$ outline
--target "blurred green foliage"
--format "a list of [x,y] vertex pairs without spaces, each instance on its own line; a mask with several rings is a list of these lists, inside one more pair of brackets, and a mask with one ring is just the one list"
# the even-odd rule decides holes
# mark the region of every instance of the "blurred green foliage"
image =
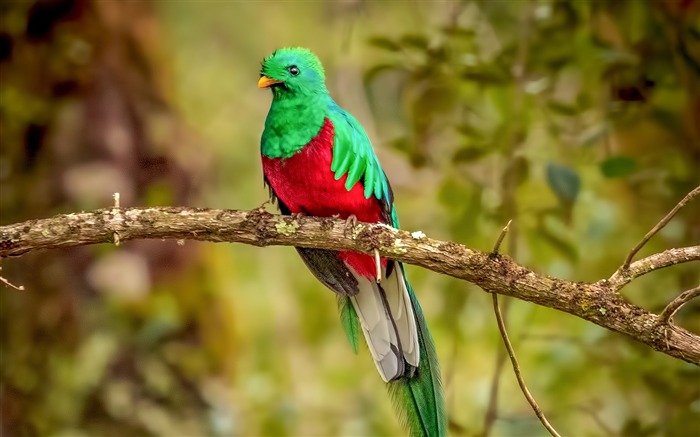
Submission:
[[[179,204],[247,209],[265,201],[257,146],[270,96],[255,87],[260,60],[277,47],[296,44],[312,48],[323,59],[332,95],[364,124],[392,182],[403,227],[489,251],[505,222],[516,219],[505,249],[521,263],[544,273],[571,280],[594,281],[611,275],[640,238],[700,180],[700,2],[693,0],[386,2],[100,2],[63,0],[16,2],[1,6],[0,58],[0,220],[4,223],[108,205],[112,191],[122,191],[123,205]],[[381,381],[364,349],[355,357],[341,330],[332,294],[315,281],[291,249],[189,243],[135,243],[29,255],[3,262],[3,275],[29,289],[22,294],[5,288],[0,294],[2,338],[0,354],[2,431],[14,435],[400,435]],[[680,436],[700,434],[700,372],[694,367],[572,316],[513,300],[508,310],[508,324],[527,384],[552,423],[564,435],[637,436]],[[487,295],[474,286],[416,268],[408,268],[441,356],[452,434],[478,435],[483,427],[500,339]],[[626,299],[657,313],[676,295],[700,282],[698,265],[680,265],[639,278],[623,290]],[[507,367],[502,374],[494,436],[545,435]],[[638,256],[700,242],[700,203],[689,204]],[[700,333],[700,305],[695,301],[676,316],[678,324]]]

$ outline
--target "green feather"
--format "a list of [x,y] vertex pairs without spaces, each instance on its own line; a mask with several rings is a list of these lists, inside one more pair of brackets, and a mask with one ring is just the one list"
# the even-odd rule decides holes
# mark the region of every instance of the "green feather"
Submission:
[[[336,140],[334,150],[334,155],[331,170],[336,172],[334,176],[336,180],[340,179],[347,171],[351,163],[353,157],[351,153],[346,152],[346,150],[343,150],[342,146],[338,146],[337,144],[341,144],[343,143]],[[336,156],[338,157],[337,160],[338,164],[335,171],[333,169],[333,165],[336,161]]]
[[[372,194],[376,192],[375,188],[375,178],[376,172],[369,171],[365,173],[364,189],[364,193],[365,198],[369,198]],[[381,193],[378,194],[381,196]]]
[[420,354],[420,363],[415,375],[411,378],[405,378],[389,383],[388,389],[399,417],[408,429],[411,437],[441,437],[447,434],[447,423],[441,386],[439,366],[435,346],[429,332],[422,312],[411,286],[407,284],[416,317],[419,336]]
[[373,195],[380,200],[387,197],[389,190],[388,183],[366,133],[359,122],[350,114],[332,102],[329,107],[328,116],[333,124],[335,136],[331,169],[335,174],[335,179],[340,179],[344,174],[348,174],[345,186],[349,190],[364,177],[364,195],[366,199]]
[[353,180],[357,182],[365,172],[366,162],[362,160],[354,160],[356,161],[352,164],[348,173],[348,177],[346,185],[346,189],[350,190],[355,185],[348,183]]
[[357,354],[359,349],[359,340],[360,328],[359,319],[353,306],[350,300],[347,296],[338,296],[338,304],[341,322],[349,342],[354,352]]

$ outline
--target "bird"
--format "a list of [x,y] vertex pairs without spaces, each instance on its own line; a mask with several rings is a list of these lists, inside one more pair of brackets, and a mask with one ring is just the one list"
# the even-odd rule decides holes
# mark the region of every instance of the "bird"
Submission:
[[[325,71],[319,58],[307,48],[286,47],[277,50],[263,60],[257,87],[271,89],[272,98],[260,142],[264,182],[282,214],[337,218],[389,225],[398,229],[399,223],[391,187],[365,131],[359,122],[332,99],[325,83]],[[361,331],[381,379],[386,383],[396,411],[409,435],[435,437],[446,435],[446,416],[436,349],[421,308],[401,263],[389,259],[352,251],[336,251],[312,248],[297,248],[300,257],[316,278],[337,295],[341,322],[353,349],[357,354]]]

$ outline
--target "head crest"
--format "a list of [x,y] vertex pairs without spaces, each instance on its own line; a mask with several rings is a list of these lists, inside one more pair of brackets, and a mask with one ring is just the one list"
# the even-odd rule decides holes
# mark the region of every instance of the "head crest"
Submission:
[[264,75],[279,68],[285,68],[291,65],[295,65],[300,68],[312,70],[323,81],[325,81],[325,74],[324,69],[318,57],[309,49],[301,47],[287,47],[278,49],[264,59],[260,73]]

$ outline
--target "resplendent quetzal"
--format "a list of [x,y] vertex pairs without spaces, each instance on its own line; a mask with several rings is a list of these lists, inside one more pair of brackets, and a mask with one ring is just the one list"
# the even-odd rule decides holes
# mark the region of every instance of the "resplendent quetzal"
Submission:
[[[399,226],[391,188],[363,128],[355,118],[336,104],[326,89],[324,70],[318,58],[306,48],[281,48],[263,60],[258,87],[271,89],[273,97],[261,140],[261,148],[264,179],[283,214],[301,214],[324,217],[356,218],[360,221]],[[316,277],[338,295],[341,320],[353,348],[357,353],[359,330],[362,331],[381,378],[388,384],[396,408],[412,436],[442,436],[446,434],[446,420],[436,351],[419,303],[407,279],[401,263],[381,258],[381,282],[376,281],[377,269],[373,256],[356,252],[298,248],[299,255]]]

